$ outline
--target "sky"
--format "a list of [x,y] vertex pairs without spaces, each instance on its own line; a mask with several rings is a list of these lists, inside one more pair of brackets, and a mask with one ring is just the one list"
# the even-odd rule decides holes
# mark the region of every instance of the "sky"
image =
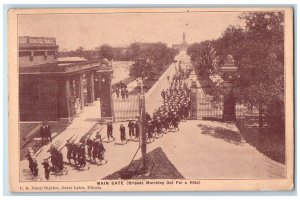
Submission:
[[242,13],[238,12],[185,12],[181,13],[130,13],[90,14],[48,14],[18,15],[18,36],[56,37],[56,41],[59,46],[60,50],[74,50],[81,46],[87,49],[93,49],[103,44],[108,44],[112,46],[128,46],[133,42],[156,42],[160,41],[166,43],[170,46],[174,44],[182,43],[182,35],[184,31],[186,35],[186,40],[189,44],[206,40],[215,39],[221,36],[222,32],[230,25],[239,25],[243,26],[243,22],[237,17]]

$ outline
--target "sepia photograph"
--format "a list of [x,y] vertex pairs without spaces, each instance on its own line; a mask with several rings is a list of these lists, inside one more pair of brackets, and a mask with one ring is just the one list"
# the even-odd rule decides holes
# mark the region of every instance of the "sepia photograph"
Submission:
[[242,8],[158,8],[44,9],[11,9],[8,17],[9,65],[9,166],[10,188],[11,192],[150,191],[238,191],[261,190],[292,190],[294,186],[294,133],[293,82],[293,9],[286,7]]

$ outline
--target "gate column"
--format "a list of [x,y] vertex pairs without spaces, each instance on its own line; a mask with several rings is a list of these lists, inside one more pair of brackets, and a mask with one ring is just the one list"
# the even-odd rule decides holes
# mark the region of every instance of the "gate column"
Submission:
[[236,116],[235,107],[236,103],[235,99],[234,90],[233,88],[234,84],[240,76],[237,73],[238,68],[235,66],[233,57],[230,55],[228,55],[225,60],[224,64],[225,65],[221,67],[221,69],[223,73],[223,79],[227,82],[228,86],[227,88],[227,92],[224,96],[223,115],[223,120],[226,121],[232,121],[236,120]]
[[96,73],[98,79],[99,87],[100,107],[100,112],[101,114],[100,118],[103,119],[108,119],[113,120],[113,114],[112,97],[112,93],[111,82],[113,70],[111,69],[100,69],[102,70],[98,70]]

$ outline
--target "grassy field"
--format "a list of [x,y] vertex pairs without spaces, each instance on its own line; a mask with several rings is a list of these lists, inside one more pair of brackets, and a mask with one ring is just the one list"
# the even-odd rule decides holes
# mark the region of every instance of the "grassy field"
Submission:
[[285,135],[281,133],[278,133],[271,129],[266,127],[262,129],[261,133],[258,127],[256,126],[248,126],[247,119],[242,119],[244,120],[239,120],[237,123],[237,127],[238,127],[245,141],[254,147],[260,152],[266,156],[274,160],[283,164],[285,164]]

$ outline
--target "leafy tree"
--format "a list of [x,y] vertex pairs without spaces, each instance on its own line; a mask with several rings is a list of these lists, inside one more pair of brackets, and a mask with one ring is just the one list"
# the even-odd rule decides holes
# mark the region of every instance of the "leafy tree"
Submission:
[[177,53],[174,49],[168,48],[166,44],[160,42],[156,43],[134,43],[130,46],[132,57],[135,63],[131,66],[130,70],[130,74],[131,76],[147,78],[153,77],[156,74],[161,72],[169,65],[174,61],[174,58]]
[[107,60],[112,60],[113,58],[114,53],[113,52],[113,48],[109,45],[106,44],[102,45],[99,47],[98,54],[101,59],[104,58],[109,59]]
[[216,59],[216,53],[212,46],[212,42],[210,41],[204,41],[204,42],[192,44],[191,47],[188,48],[187,53],[191,58],[192,62],[194,62],[195,67],[197,68],[197,72],[199,72],[201,76],[209,76],[209,75],[214,73],[215,71],[215,64],[217,60]]
[[[237,94],[237,98],[250,106],[256,106],[259,110],[259,125],[262,129],[263,122],[262,120],[263,114],[267,115],[268,121],[271,126],[278,130],[278,127],[284,127],[284,123],[282,114],[284,113],[284,61],[283,18],[283,13],[279,12],[246,12],[239,17],[246,22],[245,30],[232,26],[226,29],[226,30],[220,39],[216,41],[215,48],[220,59],[224,61],[224,57],[229,54],[233,55],[241,78],[235,88],[235,93]],[[274,110],[275,112],[270,112],[270,110]]]
[[84,57],[83,56],[84,51],[85,51],[83,47],[80,47],[76,49],[75,52],[76,56],[80,57]]
[[[234,84],[234,88],[237,99],[250,107],[253,106],[259,108],[259,124],[262,128],[262,116],[266,115],[269,125],[276,130],[283,130],[284,126],[284,16],[282,12],[245,12],[240,17],[246,24],[245,28],[230,26],[224,31],[221,37],[213,41],[206,41],[199,44],[194,44],[188,49],[188,53],[191,57],[192,61],[196,63],[196,67],[204,69],[204,75],[207,77],[213,68],[211,56],[215,55],[215,62],[217,66],[222,66],[227,55],[232,55],[238,70],[240,77]],[[227,89],[226,84],[220,86],[221,89]]]

